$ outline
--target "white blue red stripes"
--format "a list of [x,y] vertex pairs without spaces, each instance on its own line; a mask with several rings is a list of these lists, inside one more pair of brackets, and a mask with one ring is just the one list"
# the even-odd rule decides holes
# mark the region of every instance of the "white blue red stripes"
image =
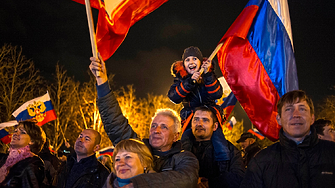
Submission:
[[113,156],[114,148],[115,147],[109,147],[105,148],[99,151],[99,155],[108,155]]
[[13,112],[13,116],[15,117],[17,121],[22,121],[30,119],[34,119],[37,120],[39,126],[41,126],[44,124],[57,118],[56,114],[51,102],[50,97],[48,91],[46,94],[40,97],[31,100],[27,102],[20,106],[17,110]]
[[[281,20],[285,20],[285,24],[289,23],[288,9],[286,0],[269,1],[263,0],[251,0],[226,33],[219,43],[224,43],[218,54],[219,65],[225,78],[237,99],[240,103],[251,121],[259,131],[273,141],[278,139],[279,129],[281,128],[276,121],[277,110],[276,105],[281,96],[287,92],[293,90],[298,89],[298,81],[296,72],[296,68],[291,38],[290,30],[288,33],[285,28],[291,28],[282,24]],[[286,18],[278,18],[278,12]],[[286,6],[286,10],[281,4],[283,2]],[[277,5],[274,10],[272,7],[273,4]]]
[[11,139],[11,134],[8,133],[5,129],[1,129],[0,132],[0,140],[5,144],[6,144],[10,143]]
[[[287,92],[298,89],[298,80],[296,72],[296,67],[291,38],[290,35],[291,31],[287,31],[281,20],[290,20],[290,18],[279,18],[277,12],[288,12],[288,10],[284,10],[286,7],[277,6],[273,7],[269,1],[259,0],[250,0],[246,7],[253,5],[260,7],[251,26],[248,33],[247,38],[249,42],[257,54],[272,82],[276,88],[280,97]],[[285,14],[281,16],[289,16]]]
[[[20,121],[21,121],[34,118],[36,116],[30,116],[26,108],[25,110],[21,111],[16,117],[17,120]],[[46,112],[50,111],[54,111],[53,107],[51,103],[51,101],[45,101],[44,103],[46,107],[46,111],[45,109]]]

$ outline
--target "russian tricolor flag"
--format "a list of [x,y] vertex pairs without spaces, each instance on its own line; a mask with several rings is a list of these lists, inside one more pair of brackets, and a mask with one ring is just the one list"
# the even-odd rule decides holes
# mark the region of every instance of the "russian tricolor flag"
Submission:
[[109,147],[103,149],[99,151],[99,155],[106,155],[113,156],[114,148],[113,146]]
[[265,137],[255,128],[251,129],[249,129],[248,132],[251,133],[257,137],[261,140],[263,140]]
[[10,134],[8,130],[5,130],[9,127],[12,127],[17,125],[19,123],[15,120],[12,121],[0,123],[0,140],[5,144],[7,144],[11,142],[11,138],[12,134]]
[[13,135],[9,134],[9,132],[5,129],[1,129],[0,132],[0,140],[5,144],[7,144],[11,142],[11,136]]
[[[226,119],[227,121],[227,119],[233,110],[237,101],[237,100],[230,88],[226,81],[224,77],[223,77],[218,78],[218,79],[221,85],[223,90],[223,94],[221,98],[220,99],[216,101],[216,104],[222,107]],[[230,129],[231,130],[232,126]]]
[[292,35],[291,28],[288,5],[286,0],[250,0],[242,12],[235,21],[218,44],[224,43],[217,55],[222,73],[236,97],[246,112],[250,120],[261,133],[273,141],[278,140],[280,127],[276,120],[277,111],[276,105],[281,96],[289,91],[298,89],[298,82],[297,73],[293,49]]
[[29,119],[33,119],[37,120],[39,126],[41,126],[44,124],[57,118],[56,114],[51,102],[50,97],[48,91],[46,94],[40,97],[31,100],[25,103],[21,106],[12,114],[16,119],[18,121],[23,121]]
[[226,127],[230,130],[232,130],[233,126],[237,123],[236,119],[233,115],[230,120],[227,122],[226,123]]

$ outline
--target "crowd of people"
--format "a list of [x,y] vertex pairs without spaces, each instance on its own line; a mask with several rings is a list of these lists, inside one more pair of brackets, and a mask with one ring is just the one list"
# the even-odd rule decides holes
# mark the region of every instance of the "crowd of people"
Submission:
[[243,133],[237,143],[241,146],[242,152],[225,138],[222,131],[222,125],[224,118],[221,107],[216,105],[214,101],[222,96],[222,89],[213,71],[213,65],[211,61],[202,57],[201,51],[196,47],[185,48],[181,61],[175,62],[172,67],[174,81],[168,94],[171,100],[177,103],[182,103],[184,107],[180,113],[170,109],[158,109],[152,119],[149,131],[149,138],[140,140],[125,116],[124,116],[113,92],[110,88],[105,64],[101,57],[91,57],[90,69],[97,82],[97,103],[105,131],[115,147],[112,159],[103,157],[97,158],[95,153],[100,150],[101,134],[94,129],[86,129],[81,132],[76,141],[72,150],[67,142],[61,150],[65,156],[59,159],[50,153],[48,141],[43,130],[32,120],[23,121],[16,127],[12,137],[8,154],[0,154],[0,187],[46,187],[69,188],[94,188],[107,187],[142,188],[155,187],[206,188],[227,187],[231,188],[246,187],[335,187],[335,134],[332,122],[322,119],[315,121],[313,101],[302,90],[291,91],[282,96],[277,105],[277,123],[282,126],[278,142],[262,150],[258,144],[256,137],[250,133]]

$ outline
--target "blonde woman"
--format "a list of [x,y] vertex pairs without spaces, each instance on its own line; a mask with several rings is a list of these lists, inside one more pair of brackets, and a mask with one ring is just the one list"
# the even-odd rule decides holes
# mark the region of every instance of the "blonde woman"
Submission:
[[113,155],[112,159],[113,161],[113,165],[112,172],[109,176],[104,187],[111,188],[116,188],[124,186],[132,183],[131,178],[144,173],[155,172],[152,170],[153,164],[153,158],[150,151],[146,145],[142,142],[138,140],[132,139],[122,140],[115,146]]

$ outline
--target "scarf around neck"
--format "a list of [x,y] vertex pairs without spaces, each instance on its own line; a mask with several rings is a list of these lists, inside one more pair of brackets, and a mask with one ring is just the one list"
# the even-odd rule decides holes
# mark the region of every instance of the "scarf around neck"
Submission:
[[15,165],[16,163],[29,157],[35,156],[34,155],[30,150],[30,148],[28,144],[27,146],[17,149],[10,148],[9,150],[9,154],[4,165],[0,168],[0,182],[3,182],[5,178],[8,174],[11,167]]

